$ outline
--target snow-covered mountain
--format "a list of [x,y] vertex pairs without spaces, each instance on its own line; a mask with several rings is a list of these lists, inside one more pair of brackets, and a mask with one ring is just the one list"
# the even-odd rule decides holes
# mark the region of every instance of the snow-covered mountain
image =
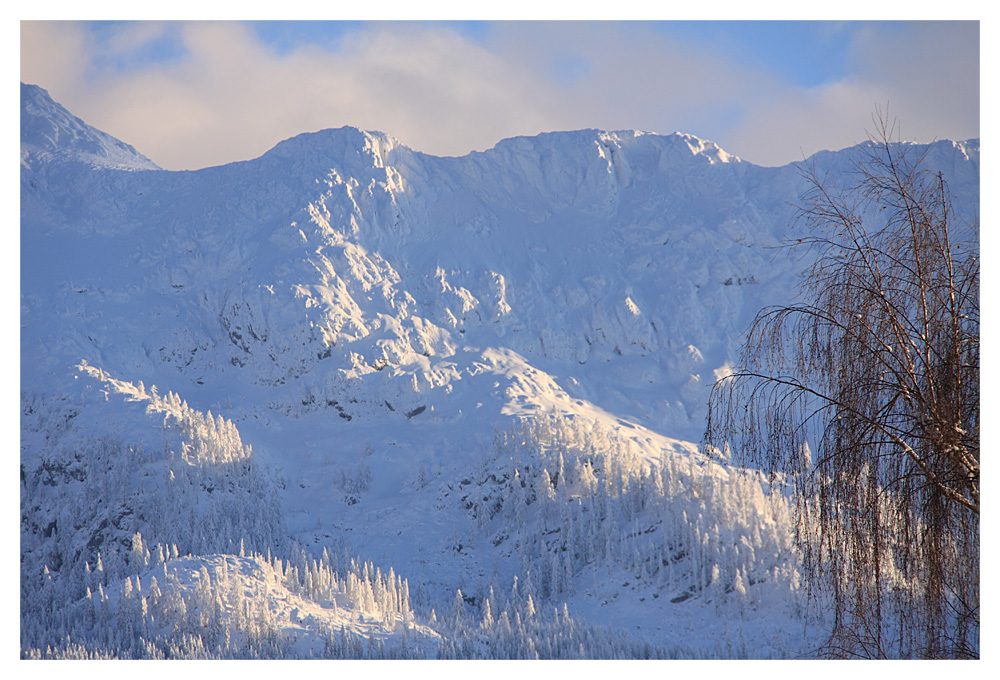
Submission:
[[[415,152],[385,134],[345,128],[298,135],[254,160],[188,172],[165,172],[131,147],[75,118],[38,87],[21,84],[22,650],[56,648],[56,654],[425,656],[787,656],[805,653],[825,629],[821,612],[808,612],[798,579],[788,504],[763,481],[698,453],[710,386],[736,361],[745,328],[762,305],[790,300],[805,262],[801,253],[776,247],[799,234],[795,207],[807,183],[798,167],[761,168],[693,136],[587,130],[504,140],[486,152],[446,159]],[[977,140],[914,149],[948,178],[958,206],[979,204]],[[862,147],[809,158],[816,173],[845,179]],[[185,603],[161,609],[166,578]],[[242,610],[240,589],[254,593],[255,613]],[[155,571],[161,594],[143,596]]]

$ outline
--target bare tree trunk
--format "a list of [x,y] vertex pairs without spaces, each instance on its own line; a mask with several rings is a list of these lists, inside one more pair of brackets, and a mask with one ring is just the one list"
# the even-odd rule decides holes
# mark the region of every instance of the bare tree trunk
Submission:
[[[905,146],[891,141],[892,129],[881,119],[868,156],[858,166],[860,182],[845,192],[814,174],[802,216],[815,230],[800,242],[817,252],[804,288],[804,302],[760,311],[749,333],[741,368],[715,385],[709,407],[705,445],[730,447],[747,462],[790,477],[800,498],[800,543],[810,584],[829,593],[834,603],[834,630],[824,653],[831,656],[898,657],[979,657],[979,285],[978,222],[962,238],[950,221],[950,200],[944,179],[909,163]],[[811,442],[817,444],[815,461],[803,461],[800,452]]]

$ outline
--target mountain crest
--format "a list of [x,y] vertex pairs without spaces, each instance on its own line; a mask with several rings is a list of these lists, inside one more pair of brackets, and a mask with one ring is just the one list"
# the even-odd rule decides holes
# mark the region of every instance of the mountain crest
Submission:
[[[23,656],[370,657],[632,658],[721,656],[800,657],[818,648],[834,619],[801,577],[794,501],[776,478],[735,468],[739,452],[700,447],[712,386],[739,364],[745,333],[759,309],[792,304],[808,255],[782,245],[814,234],[796,216],[808,182],[797,169],[756,167],[693,135],[591,129],[512,138],[458,158],[415,152],[386,134],[345,127],[296,135],[254,159],[191,171],[135,172],[156,166],[130,146],[83,123],[35,86],[23,85],[20,225],[21,639]],[[952,217],[979,210],[978,144],[939,143],[913,148],[952,188]],[[864,148],[813,156],[816,175],[846,185]]]
[[80,162],[93,166],[129,170],[156,170],[160,169],[154,162],[141,154],[133,147],[87,124],[53,100],[47,91],[40,87],[21,82],[21,163],[31,165],[32,159],[38,157]]

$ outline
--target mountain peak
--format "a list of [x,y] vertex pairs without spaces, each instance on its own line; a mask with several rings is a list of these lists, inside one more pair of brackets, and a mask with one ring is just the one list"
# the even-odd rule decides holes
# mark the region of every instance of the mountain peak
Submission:
[[709,159],[710,163],[738,163],[743,161],[740,158],[725,151],[715,143],[711,141],[702,139],[690,134],[676,132],[671,136],[685,143],[691,151],[693,155],[701,155]]
[[352,153],[367,156],[379,167],[384,167],[387,159],[394,150],[406,148],[403,144],[391,136],[381,132],[364,130],[351,126],[343,126],[338,128],[330,128],[308,133],[302,133],[282,141],[265,153],[264,157],[305,159],[319,155],[346,158]]
[[[22,84],[20,251],[21,656],[515,657],[803,656],[818,648],[836,618],[809,594],[795,545],[795,501],[764,475],[739,471],[739,456],[700,447],[712,385],[739,363],[746,331],[760,308],[793,305],[809,255],[780,244],[817,233],[796,218],[807,182],[795,168],[770,169],[743,162],[693,135],[591,129],[516,137],[459,158],[416,153],[386,134],[345,127],[296,135],[254,159],[188,172],[121,172],[107,168],[156,167],[127,145],[75,118],[39,88]],[[979,212],[978,148],[939,142],[925,159],[950,184],[952,216]],[[846,185],[863,148],[815,156],[816,175]]]
[[160,169],[154,162],[141,154],[133,147],[89,125],[53,100],[46,90],[38,86],[21,82],[21,153],[22,163],[28,163],[30,158],[39,156],[83,163],[94,166],[126,170],[156,170]]
[[740,158],[725,151],[715,143],[690,134],[677,132],[668,135],[631,129],[609,130],[592,128],[567,131],[554,131],[532,136],[518,136],[501,140],[493,149],[519,149],[541,147],[552,145],[563,149],[571,147],[575,143],[581,143],[588,147],[594,143],[619,147],[626,149],[638,146],[657,149],[679,159],[688,155],[705,159],[709,164],[742,162]]

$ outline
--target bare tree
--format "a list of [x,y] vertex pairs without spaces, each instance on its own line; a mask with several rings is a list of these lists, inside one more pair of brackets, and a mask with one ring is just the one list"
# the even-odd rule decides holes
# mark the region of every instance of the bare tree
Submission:
[[763,309],[752,324],[739,368],[713,388],[705,444],[721,448],[728,443],[746,463],[761,467],[793,485],[799,508],[798,537],[811,587],[830,596],[834,609],[834,629],[821,654],[838,657],[979,657],[979,523],[980,501],[979,394],[979,220],[961,230],[952,223],[949,193],[942,176],[922,169],[906,155],[913,147],[893,142],[894,128],[879,114],[877,131],[857,168],[857,183],[844,190],[812,169],[802,215],[811,228],[801,243],[814,250],[815,262],[807,276],[801,303]]

